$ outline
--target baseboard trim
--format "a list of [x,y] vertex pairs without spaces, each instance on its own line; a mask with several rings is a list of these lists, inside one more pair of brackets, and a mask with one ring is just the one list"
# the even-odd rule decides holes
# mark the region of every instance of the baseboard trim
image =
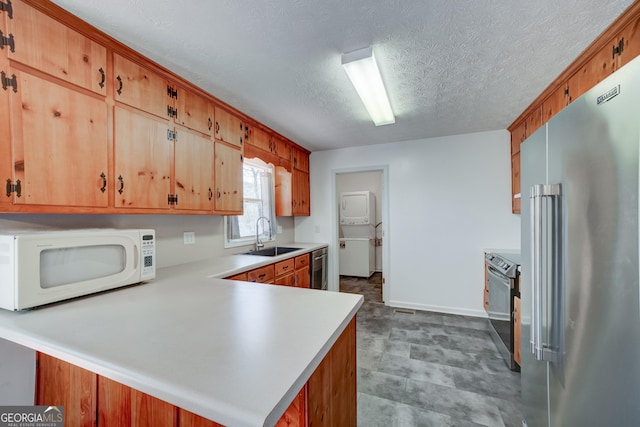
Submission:
[[389,307],[411,309],[417,310],[459,315],[483,318],[488,318],[487,313],[483,310],[477,310],[465,309],[457,307],[438,306],[434,305],[420,304],[412,303],[401,301],[390,300],[386,303]]

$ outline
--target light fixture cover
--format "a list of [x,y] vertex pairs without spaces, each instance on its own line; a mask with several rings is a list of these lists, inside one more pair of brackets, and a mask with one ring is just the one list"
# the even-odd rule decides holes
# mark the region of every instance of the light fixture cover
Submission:
[[372,47],[369,47],[351,52],[342,55],[342,64],[353,85],[358,93],[370,116],[376,126],[391,124],[395,123],[395,118],[388,99],[387,95],[375,58]]

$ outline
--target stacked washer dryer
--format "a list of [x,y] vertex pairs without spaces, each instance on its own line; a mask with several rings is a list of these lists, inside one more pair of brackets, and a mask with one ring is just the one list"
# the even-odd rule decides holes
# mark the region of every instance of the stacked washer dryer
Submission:
[[363,277],[369,278],[375,271],[375,195],[369,191],[358,191],[354,192],[340,192],[340,221],[341,237],[339,241],[339,275]]

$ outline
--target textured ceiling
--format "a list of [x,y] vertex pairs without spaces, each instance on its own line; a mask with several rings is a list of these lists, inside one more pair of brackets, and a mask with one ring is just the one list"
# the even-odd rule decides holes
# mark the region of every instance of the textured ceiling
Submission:
[[[273,129],[311,150],[383,143],[506,128],[632,1],[625,0],[259,0],[52,0],[57,4]],[[379,127],[373,125],[341,66],[341,54],[373,44],[396,118],[396,124]]]

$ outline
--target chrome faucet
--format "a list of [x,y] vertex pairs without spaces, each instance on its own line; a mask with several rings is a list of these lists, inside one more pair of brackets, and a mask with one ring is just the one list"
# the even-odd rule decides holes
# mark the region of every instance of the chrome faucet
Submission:
[[273,239],[272,238],[270,222],[269,218],[268,218],[264,216],[260,216],[256,221],[256,251],[263,247],[264,247],[264,243],[259,239],[258,228],[260,220],[263,219],[267,221],[268,225],[268,232],[269,240]]

